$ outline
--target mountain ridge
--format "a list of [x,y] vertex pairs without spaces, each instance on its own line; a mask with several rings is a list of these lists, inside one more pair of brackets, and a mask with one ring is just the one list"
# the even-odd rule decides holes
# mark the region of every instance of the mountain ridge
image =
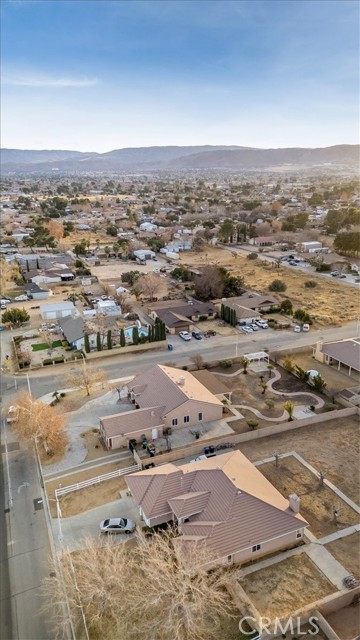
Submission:
[[223,145],[182,146],[129,147],[116,149],[103,153],[66,150],[28,150],[4,148],[0,150],[2,171],[40,171],[44,172],[56,169],[66,172],[146,170],[167,169],[252,169],[291,164],[309,166],[316,164],[341,164],[350,165],[359,164],[359,145],[335,145],[328,147],[292,147],[263,149],[259,148]]

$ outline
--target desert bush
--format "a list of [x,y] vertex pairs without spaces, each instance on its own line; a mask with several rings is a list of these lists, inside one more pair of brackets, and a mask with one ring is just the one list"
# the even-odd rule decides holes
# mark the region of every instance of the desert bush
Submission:
[[307,288],[313,288],[317,287],[317,282],[313,280],[307,280],[309,281],[305,281],[304,286]]
[[253,430],[257,427],[259,423],[254,419],[249,419],[248,421],[247,419],[247,424],[251,430]]
[[219,366],[224,369],[232,368],[231,367],[233,363],[232,360],[222,360],[219,362]]
[[287,287],[287,285],[282,280],[276,279],[270,283],[269,287],[268,287],[270,291],[281,292],[282,292],[286,291]]

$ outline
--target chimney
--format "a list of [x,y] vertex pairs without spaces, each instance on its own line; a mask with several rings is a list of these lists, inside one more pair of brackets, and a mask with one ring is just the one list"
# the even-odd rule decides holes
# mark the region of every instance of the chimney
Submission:
[[184,376],[180,376],[178,381],[178,385],[183,386],[185,383],[185,378]]
[[294,513],[298,514],[300,510],[300,498],[295,494],[291,494],[289,497],[289,507]]

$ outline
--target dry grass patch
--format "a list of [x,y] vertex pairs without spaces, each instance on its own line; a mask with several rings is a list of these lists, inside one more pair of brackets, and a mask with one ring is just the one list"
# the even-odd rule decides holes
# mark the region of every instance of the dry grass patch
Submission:
[[302,608],[335,592],[336,588],[318,570],[305,553],[301,553],[247,575],[246,577],[240,579],[240,583],[262,616],[267,616],[272,619],[289,615],[295,611]]
[[359,500],[359,458],[360,454],[359,423],[358,416],[354,415],[339,420],[332,418],[329,413],[329,420],[323,423],[288,431],[283,431],[282,433],[239,445],[239,449],[252,461],[257,461],[267,457],[295,450],[300,455],[315,468],[322,471],[326,478],[334,484],[358,504]]
[[[295,492],[300,498],[300,512],[310,525],[310,530],[316,537],[321,537],[358,523],[360,518],[354,510],[344,502],[327,486],[321,486],[317,477],[313,474],[293,456],[289,456],[280,460],[278,468],[274,463],[267,463],[258,467],[261,472],[277,489],[285,498]],[[340,507],[338,521],[334,522],[333,509]]]
[[[126,483],[123,476],[119,476],[108,480],[104,481],[83,489],[77,490],[70,493],[59,498],[61,508],[63,517],[69,517],[96,507],[119,499],[119,491],[126,489]],[[44,484],[49,498],[54,499],[56,489],[78,483],[125,467],[130,466],[131,461],[127,460],[122,463],[116,463],[108,464],[92,469],[88,469],[80,473],[75,473],[65,478],[50,480]],[[56,504],[51,499],[50,506],[52,517],[56,517]]]
[[358,579],[360,579],[360,532],[356,532],[348,536],[333,541],[326,545],[326,549],[343,565],[348,572],[353,574]]
[[311,272],[311,279],[316,280],[318,286],[313,290],[306,289],[304,284],[309,278],[309,274],[303,271],[290,269],[286,267],[275,268],[272,264],[259,259],[252,261],[247,260],[246,256],[238,254],[236,260],[231,254],[231,249],[227,250],[207,246],[205,252],[198,254],[188,252],[182,264],[197,267],[206,264],[213,264],[226,267],[233,273],[244,277],[246,286],[258,292],[265,293],[269,285],[275,278],[283,280],[287,286],[287,291],[276,295],[280,300],[287,297],[291,298],[294,308],[302,308],[316,319],[317,324],[324,326],[329,325],[339,325],[356,319],[358,314],[358,306],[355,299],[354,288],[319,277]]

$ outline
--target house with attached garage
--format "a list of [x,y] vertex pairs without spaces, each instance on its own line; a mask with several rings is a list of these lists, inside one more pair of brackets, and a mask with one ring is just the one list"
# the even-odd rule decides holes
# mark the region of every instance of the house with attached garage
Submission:
[[194,327],[194,323],[204,320],[214,320],[217,314],[217,310],[214,304],[210,302],[201,302],[194,299],[192,300],[182,300],[162,301],[153,303],[148,308],[148,314],[155,321],[157,317],[164,322],[168,333],[174,334],[184,330],[191,331]]
[[174,541],[180,552],[186,554],[194,543],[206,544],[210,567],[219,564],[245,563],[263,556],[294,546],[302,541],[305,529],[309,525],[300,514],[300,499],[294,494],[285,499],[250,461],[239,450],[213,457],[202,459],[178,466],[172,463],[162,465],[126,476],[126,482],[145,524],[150,527],[169,522],[176,523],[179,535]]
[[100,435],[107,448],[112,449],[128,446],[131,439],[141,442],[142,435],[154,440],[174,430],[200,425],[221,419],[223,415],[223,402],[189,372],[162,365],[156,365],[150,369],[137,375],[131,382],[127,383],[127,391],[130,401],[135,405],[135,409],[106,417],[100,419]]

